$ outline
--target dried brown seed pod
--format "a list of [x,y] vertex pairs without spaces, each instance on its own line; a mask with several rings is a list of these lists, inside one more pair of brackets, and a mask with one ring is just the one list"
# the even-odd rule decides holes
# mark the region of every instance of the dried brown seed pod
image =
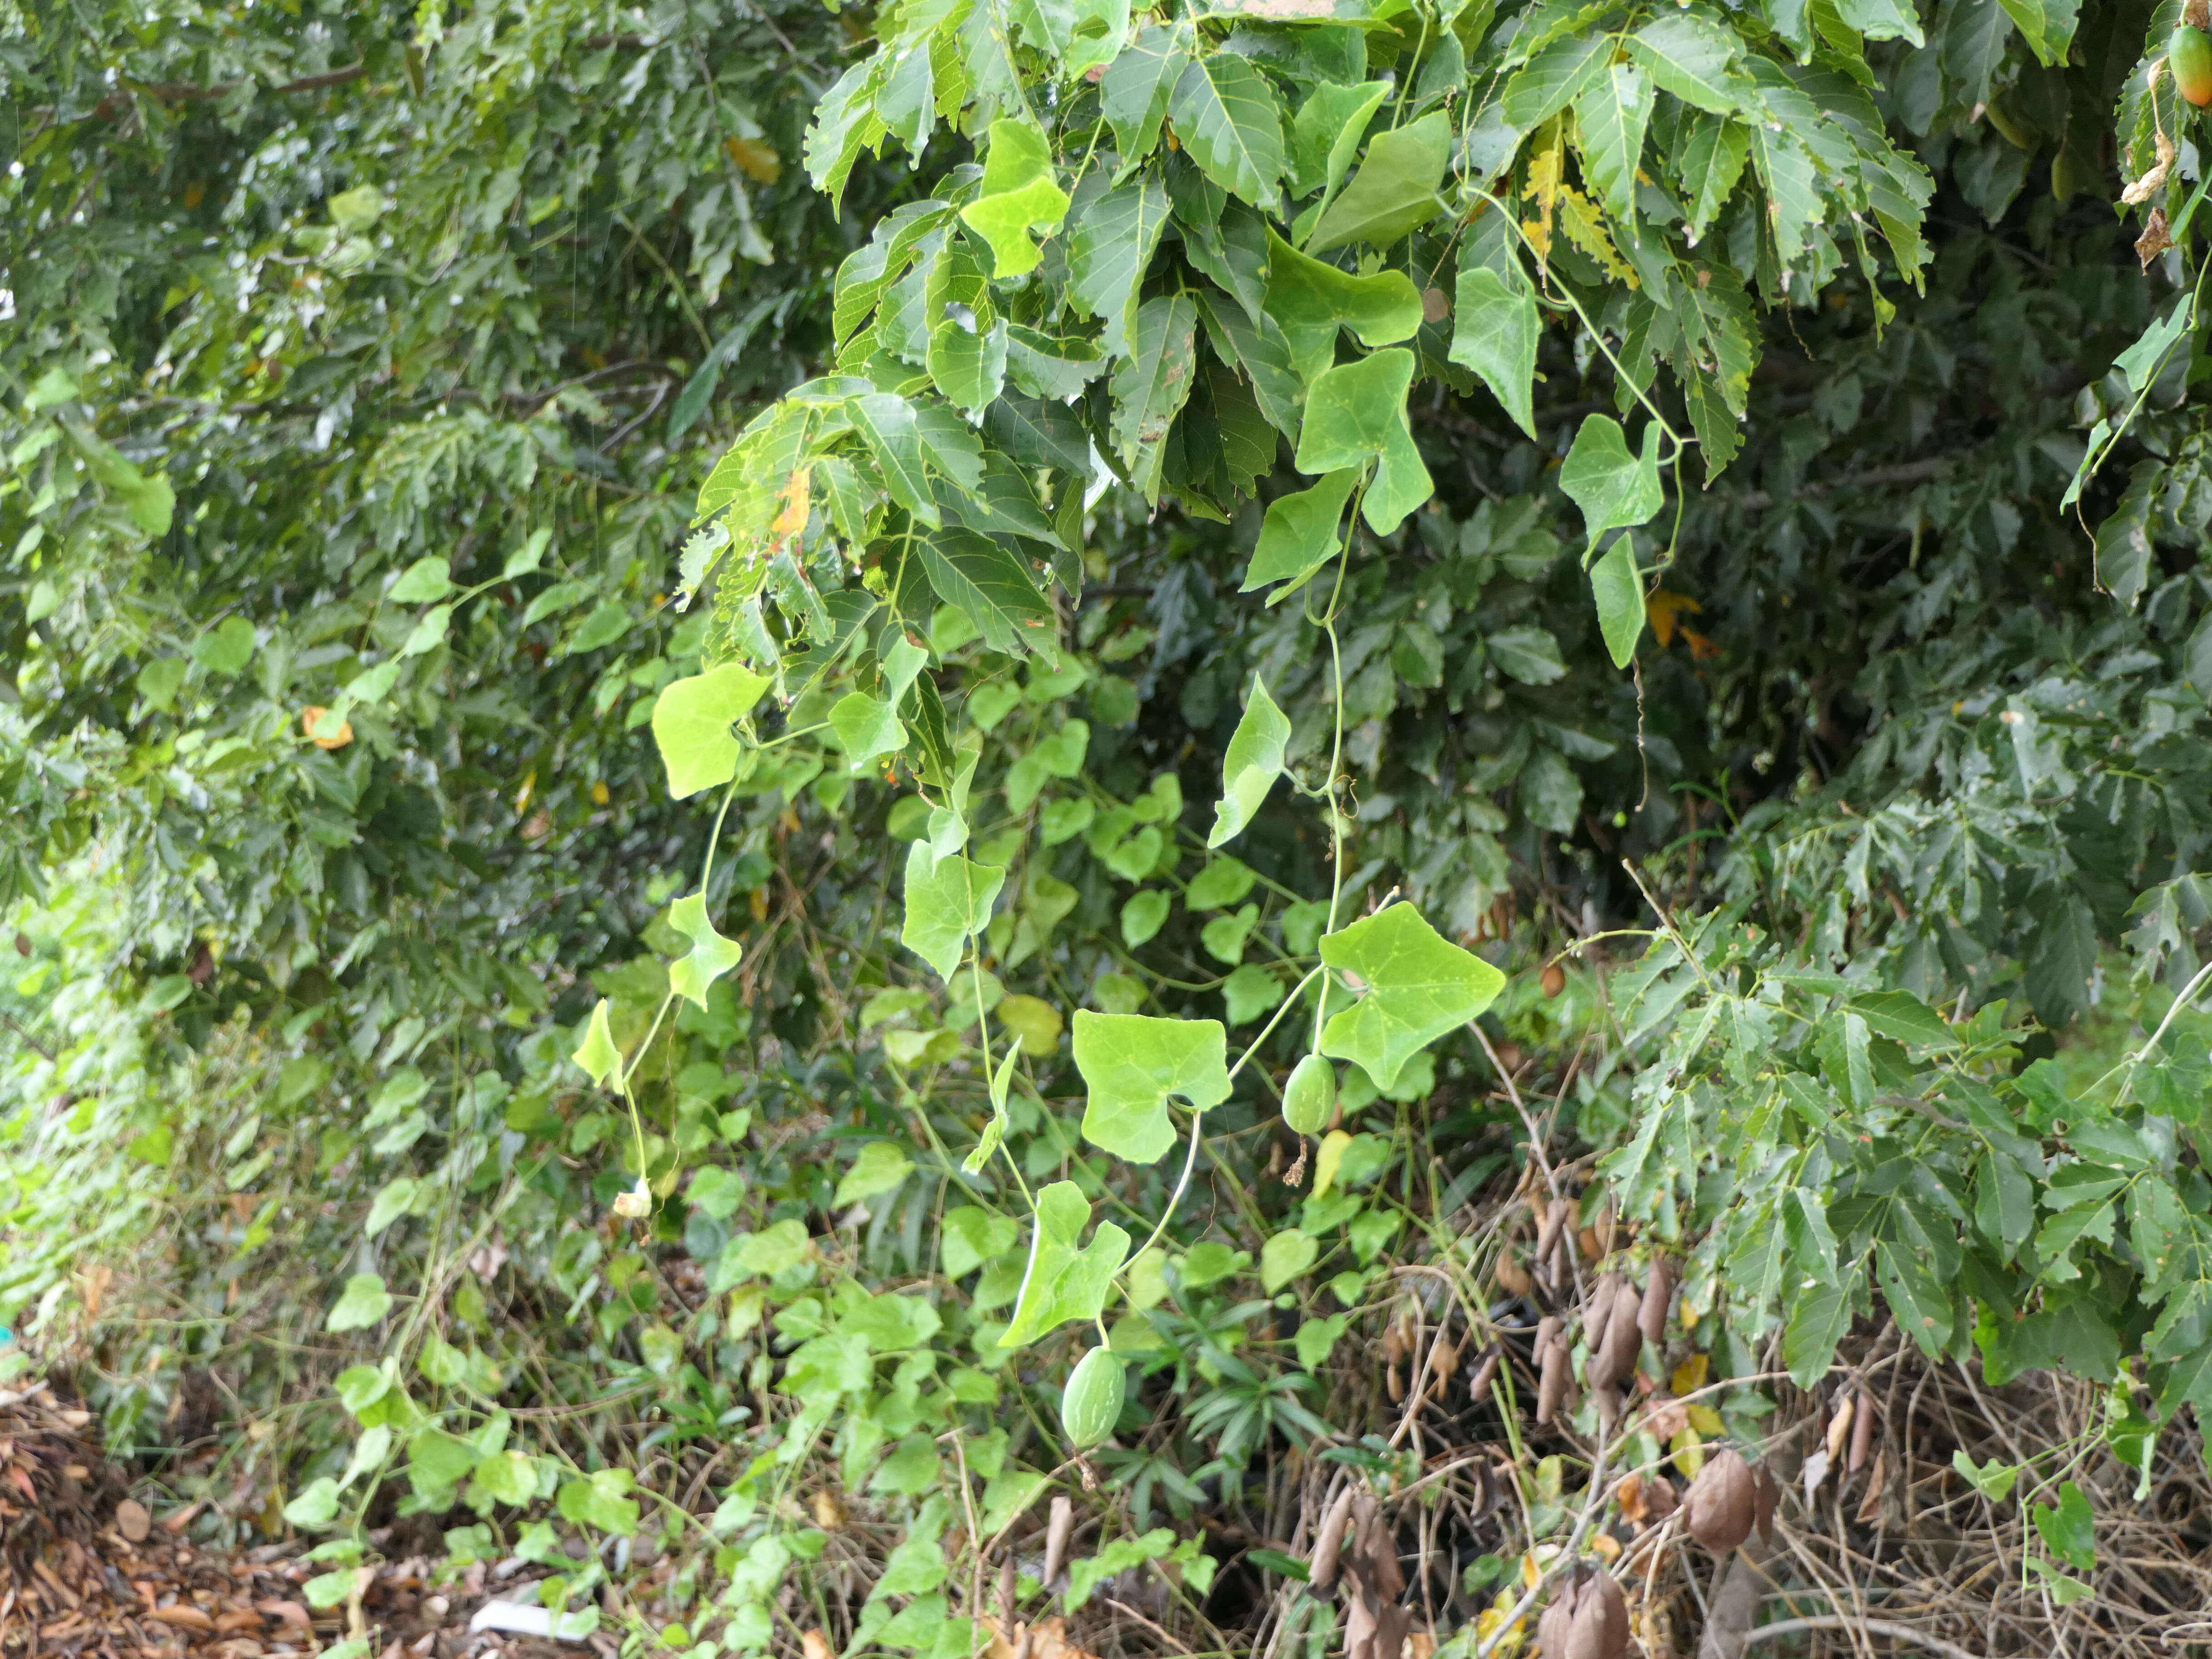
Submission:
[[1645,1486],[1643,1495],[1647,1517],[1655,1524],[1674,1513],[1679,1505],[1679,1496],[1672,1482],[1662,1476],[1655,1475]]
[[1073,1526],[1073,1501],[1064,1495],[1054,1497],[1050,1506],[1043,1577],[1041,1582],[1048,1587],[1057,1578],[1064,1559]]
[[1849,1473],[1856,1474],[1865,1466],[1871,1449],[1875,1416],[1871,1398],[1864,1389],[1857,1391],[1847,1469]]
[[1621,1403],[1618,1390],[1609,1384],[1593,1384],[1591,1397],[1596,1407],[1601,1434],[1609,1439],[1621,1415]]
[[1856,1393],[1845,1393],[1841,1397],[1825,1429],[1825,1448],[1830,1464],[1835,1464],[1842,1459],[1856,1408]]
[[1686,1524],[1693,1539],[1714,1553],[1725,1555],[1741,1547],[1750,1535],[1754,1520],[1754,1480],[1749,1467],[1734,1449],[1723,1449],[1709,1458],[1692,1483],[1686,1501]]
[[1394,1361],[1386,1366],[1386,1386],[1389,1399],[1395,1404],[1402,1403],[1406,1394],[1406,1389],[1397,1364]]
[[1540,1218],[1534,1254],[1539,1260],[1548,1259],[1570,1216],[1571,1206],[1563,1200],[1548,1200],[1540,1193],[1531,1194],[1531,1203]]
[[1770,1468],[1763,1464],[1756,1471],[1753,1488],[1753,1500],[1754,1525],[1763,1542],[1771,1545],[1773,1520],[1782,1496],[1781,1486]]
[[1635,1373],[1640,1352],[1641,1336],[1638,1322],[1640,1297],[1632,1287],[1624,1281],[1613,1297],[1611,1312],[1591,1380],[1609,1383],[1624,1382]]
[[1644,1339],[1656,1347],[1663,1346],[1667,1316],[1674,1286],[1673,1265],[1670,1259],[1662,1255],[1655,1259],[1638,1309],[1638,1327]]
[[1565,1398],[1571,1378],[1569,1354],[1564,1339],[1556,1337],[1548,1345],[1540,1346],[1540,1374],[1537,1419],[1538,1424],[1548,1424]]
[[1620,1586],[1608,1572],[1600,1571],[1585,1582],[1577,1597],[1565,1648],[1566,1659],[1625,1659],[1630,1632],[1628,1613]]
[[1582,1315],[1585,1343],[1594,1353],[1602,1343],[1610,1319],[1613,1302],[1626,1281],[1619,1273],[1609,1272],[1599,1277],[1587,1296]]
[[1563,1288],[1574,1283],[1574,1271],[1572,1261],[1572,1249],[1566,1232],[1564,1229],[1553,1243],[1549,1261],[1553,1285],[1557,1288]]
[[1394,1367],[1406,1358],[1407,1340],[1401,1323],[1395,1321],[1386,1328],[1382,1340],[1382,1352],[1387,1363]]
[[1576,1587],[1563,1584],[1539,1620],[1536,1634],[1540,1659],[1566,1659],[1577,1597]]
[[1493,1349],[1481,1357],[1472,1371],[1469,1386],[1471,1397],[1477,1404],[1481,1401],[1492,1386],[1500,1365],[1500,1353]]
[[1328,1511],[1320,1528],[1310,1560],[1310,1584],[1315,1590],[1325,1590],[1333,1583],[1337,1573],[1341,1547],[1352,1508],[1354,1489],[1348,1485]]
[[1533,1281],[1516,1249],[1508,1246],[1500,1255],[1493,1271],[1495,1279],[1500,1287],[1513,1296],[1526,1296],[1533,1286]]

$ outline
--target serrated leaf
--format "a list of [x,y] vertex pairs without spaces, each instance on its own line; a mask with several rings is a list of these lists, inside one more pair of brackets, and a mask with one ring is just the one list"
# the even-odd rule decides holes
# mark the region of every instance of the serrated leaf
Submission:
[[1463,263],[1457,277],[1454,337],[1449,351],[1449,361],[1476,371],[1513,421],[1533,439],[1536,436],[1533,412],[1533,386],[1540,320],[1534,300],[1524,289],[1510,288],[1496,270],[1484,264]]
[[719,933],[708,916],[703,891],[678,899],[671,907],[668,918],[672,929],[692,941],[692,950],[669,966],[670,989],[704,1010],[708,1006],[708,992],[714,981],[736,966],[743,953],[739,944]]
[[1356,975],[1365,988],[1357,1004],[1331,1018],[1322,1032],[1321,1052],[1358,1063],[1382,1091],[1395,1087],[1406,1062],[1433,1040],[1473,1019],[1491,1004],[1505,981],[1503,973],[1472,953],[1443,939],[1411,903],[1399,903],[1322,938],[1318,945],[1323,963],[1340,974]]
[[921,439],[915,409],[905,398],[894,393],[877,392],[854,398],[849,406],[854,423],[879,468],[887,493],[920,522],[933,528],[942,525],[924,464]]
[[1165,188],[1157,175],[1149,174],[1103,193],[1085,209],[1073,230],[1068,248],[1069,295],[1083,311],[1105,322],[1100,343],[1109,356],[1129,356],[1138,289],[1169,217],[1170,205]]
[[1445,113],[1438,110],[1412,123],[1379,134],[1370,145],[1358,173],[1324,211],[1307,246],[1316,254],[1358,240],[1384,247],[1433,218],[1443,207],[1437,191],[1448,162],[1451,129]]
[[1655,515],[1664,502],[1658,472],[1659,428],[1656,421],[1646,425],[1641,456],[1631,456],[1621,426],[1607,415],[1586,416],[1559,475],[1560,487],[1583,512],[1590,550],[1607,530],[1640,526]]
[[[2065,61],[2078,21],[2079,0],[1999,0],[2004,9],[2045,68],[2056,67]],[[1908,37],[1919,44],[1917,36]]]
[[1358,466],[1382,452],[1402,416],[1415,364],[1413,352],[1395,347],[1327,370],[1316,377],[1310,392],[1294,463],[1299,471],[1313,476]]
[[1912,0],[1833,0],[1838,16],[1844,24],[1869,40],[1902,39],[1917,47],[1925,44]]
[[1692,235],[1702,237],[1735,188],[1749,157],[1749,128],[1741,121],[1700,112],[1684,124],[1682,140],[1671,158],[1674,175],[1681,186],[1689,212],[1688,225]]
[[667,774],[671,797],[679,800],[733,778],[740,745],[732,730],[734,722],[750,710],[771,682],[739,664],[731,662],[702,674],[672,682],[659,695],[651,720],[653,732]]
[[1507,82],[1500,100],[1504,120],[1523,132],[1530,131],[1568,105],[1605,71],[1613,47],[1612,36],[1595,29],[1553,40],[1540,51]]
[[1266,310],[1279,325],[1290,348],[1293,365],[1301,380],[1311,382],[1334,363],[1339,328],[1349,326],[1364,343],[1372,348],[1412,338],[1424,320],[1419,294],[1402,271],[1386,270],[1363,276],[1351,275],[1294,250],[1270,228]]
[[1645,136],[1654,106],[1651,76],[1634,64],[1615,64],[1587,85],[1574,101],[1575,119],[1583,152],[1586,181],[1621,228],[1623,236],[1633,236],[1636,215],[1635,189]]
[[1623,534],[1591,568],[1589,576],[1601,632],[1609,655],[1618,668],[1626,668],[1632,659],[1647,617],[1644,583],[1635,562],[1631,538]]
[[[1788,1302],[1783,1342],[1783,1362],[1799,1388],[1809,1389],[1826,1376],[1838,1346],[1852,1322],[1851,1300],[1847,1283],[1825,1284],[1814,1283],[1801,1286]],[[1846,1281],[1851,1275],[1838,1275]]]
[[1186,64],[1174,86],[1169,107],[1182,148],[1208,176],[1235,197],[1257,208],[1269,208],[1282,170],[1283,151],[1280,112],[1273,88],[1249,59],[1236,52],[1215,52]]
[[1178,295],[1145,301],[1137,317],[1133,353],[1115,368],[1110,386],[1114,407],[1110,436],[1125,465],[1134,467],[1144,447],[1160,444],[1191,394],[1196,362],[1195,339],[1198,311],[1188,295]]
[[1036,268],[1042,256],[1030,233],[1036,230],[1050,235],[1062,223],[1071,199],[1055,180],[1049,143],[1042,133],[1025,121],[1001,119],[992,124],[980,195],[961,210],[961,218],[992,246],[995,277],[1001,279],[1024,274]]
[[603,1087],[620,1072],[623,1056],[612,1037],[610,1021],[611,1005],[609,1000],[602,997],[595,1005],[584,1036],[571,1057],[597,1086]]
[[1022,559],[993,538],[956,526],[919,538],[914,545],[930,585],[941,600],[963,612],[992,648],[1016,654],[1051,644],[1054,612]]
[[1028,395],[1056,405],[1079,395],[1085,386],[1105,368],[1105,361],[1091,341],[1074,337],[1054,337],[1016,324],[1009,329],[1007,370],[1015,385]]
[[1160,124],[1166,112],[1171,94],[1189,58],[1184,28],[1157,23],[1146,27],[1107,67],[1099,87],[1101,111],[1113,129],[1120,154],[1133,161],[1149,155],[1157,143]]
[[1215,823],[1207,840],[1209,848],[1220,847],[1243,831],[1257,813],[1282,770],[1285,749],[1291,732],[1291,725],[1271,698],[1263,680],[1255,671],[1249,699],[1224,754],[1222,799],[1217,805]]
[[1269,598],[1271,604],[1291,593],[1341,550],[1340,527],[1343,509],[1359,476],[1357,468],[1346,468],[1325,476],[1310,489],[1282,495],[1269,504],[1240,592],[1250,592],[1277,582],[1288,584]]
[[911,845],[905,871],[905,902],[900,940],[948,981],[960,964],[968,936],[982,932],[1006,877],[1004,868],[977,864],[957,854],[936,855],[927,842],[916,842]]
[[1726,114],[1739,106],[1743,83],[1730,70],[1742,46],[1740,36],[1699,12],[1667,9],[1646,23],[1624,42],[1631,58],[1647,70],[1658,87],[1698,110]]
[[1786,270],[1805,251],[1808,230],[1820,222],[1825,213],[1811,157],[1797,137],[1781,127],[1761,123],[1747,129],[1751,153],[1767,197],[1765,217],[1772,236],[1777,262]]
[[998,1342],[1001,1347],[1016,1347],[1032,1342],[1068,1320],[1096,1321],[1101,1314],[1115,1274],[1128,1253],[1129,1236],[1112,1222],[1099,1222],[1089,1245],[1078,1248],[1077,1242],[1090,1216],[1090,1205],[1075,1182],[1061,1181],[1045,1186],[1036,1193],[1030,1252],[1013,1316]]
[[1863,1018],[1873,1033],[1903,1043],[1944,1050],[1960,1046],[1949,1022],[1911,992],[1887,989],[1854,998],[1848,1006]]
[[1176,1138],[1167,1102],[1178,1096],[1200,1113],[1227,1099],[1231,1089],[1225,1066],[1225,1031],[1220,1022],[1098,1013],[1082,1009],[1074,1015],[1073,1047],[1076,1064],[1089,1089],[1081,1129],[1085,1139],[1111,1154],[1135,1163],[1154,1163],[1173,1146]]
[[1951,1335],[1952,1308],[1948,1289],[1937,1280],[1924,1257],[1916,1249],[1886,1239],[1876,1245],[1877,1280],[1899,1327],[1930,1358],[1940,1357]]

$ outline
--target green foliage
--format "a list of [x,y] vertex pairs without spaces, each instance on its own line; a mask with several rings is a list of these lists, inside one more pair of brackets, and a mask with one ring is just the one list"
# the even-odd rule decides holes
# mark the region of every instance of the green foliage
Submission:
[[[1342,1384],[1404,1259],[1494,1300],[1451,1218],[1528,1156],[1470,1025],[1531,1055],[1636,1242],[1674,1249],[1717,1379],[1754,1374],[1767,1336],[1801,1383],[1819,1382],[1863,1314],[1995,1380],[2045,1364],[2150,1391],[2107,1425],[2116,1457],[2207,1395],[2202,1015],[2208,599],[2192,185],[2151,171],[2183,108],[2145,87],[2143,8],[1521,6],[1148,16],[1097,5],[626,16],[534,1],[517,12],[374,19],[38,17],[1,55],[14,96],[3,433],[0,882],[30,941],[8,986],[9,1172],[102,1217],[82,1231],[31,1199],[11,1220],[0,1310],[60,1325],[70,1266],[204,1210],[239,1222],[175,1267],[198,1312],[114,1357],[111,1418],[151,1425],[185,1356],[217,1352],[228,1285],[281,1282],[315,1344],[360,1344],[283,1479],[283,1515],[352,1550],[374,1493],[549,1550],[552,1531],[698,1533],[726,1646],[757,1651],[825,1542],[787,1501],[793,1481],[869,1506],[888,1552],[860,1595],[854,1646],[945,1652],[970,1639],[962,1527],[1002,1533],[1065,1477],[1052,1408],[1079,1343],[1127,1392],[1084,1415],[1114,1519],[1069,1575],[1071,1612],[1127,1570],[1212,1582],[1194,1524],[1296,1441],[1367,1432]],[[2130,179],[2178,243],[2142,272],[2090,193],[2112,120]],[[2096,1558],[2081,1487],[2022,1485],[2058,1599]],[[1279,1085],[1303,1075],[1294,1128],[1321,1135],[1304,1193],[1267,1179]],[[702,1443],[726,1448],[706,1523],[650,1473]],[[1567,945],[1584,953],[1557,1001],[1532,970]],[[1961,1470],[2000,1503],[2020,1468]],[[1659,925],[1643,958],[1595,936]]]

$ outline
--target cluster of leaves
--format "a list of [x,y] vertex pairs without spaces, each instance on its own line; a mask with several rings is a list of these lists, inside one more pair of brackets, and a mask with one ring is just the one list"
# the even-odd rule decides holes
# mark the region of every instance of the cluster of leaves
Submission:
[[[1016,1526],[1063,1470],[1056,1382],[1100,1335],[1138,1374],[1102,1470],[1115,1516],[1067,1595],[1150,1559],[1201,1599],[1213,1559],[1177,1520],[1246,1497],[1286,1437],[1357,1437],[1374,1397],[1353,1346],[1389,1316],[1394,1252],[1487,1288],[1450,1218],[1509,1157],[1467,1019],[1555,1070],[1619,1206],[1692,1256],[1697,1341],[1733,1376],[1771,1333],[1804,1376],[1877,1304],[1929,1350],[2114,1380],[2148,1361],[2158,1419],[2200,1395],[2203,1218],[2187,1010],[2100,1093],[2041,1030],[2133,1012],[2123,936],[2154,1017],[2203,960],[2207,603],[2188,163],[2130,192],[2170,240],[2143,274],[2099,197],[2143,179],[2197,118],[2146,79],[2177,7],[1999,5],[1251,4],[1139,15],[1108,3],[620,10],[532,2],[409,20],[46,15],[4,37],[11,221],[0,514],[3,876],[32,945],[12,993],[6,1308],[58,1328],[81,1238],[35,1193],[109,1194],[118,1235],[219,1202],[237,1224],[184,1249],[183,1306],[107,1355],[124,1443],[153,1446],[180,1360],[222,1358],[240,1282],[279,1292],[364,1360],[337,1379],[345,1429],[255,1474],[343,1568],[373,1512],[446,1516],[456,1554],[553,1555],[556,1526],[712,1540],[682,1592],[757,1649],[785,1580],[857,1570],[869,1645],[965,1645],[958,1551]],[[1644,910],[1623,854],[1678,919],[1626,983],[1496,975]],[[1274,1091],[1306,1052],[1334,1059],[1341,1117],[1289,1190]],[[708,1525],[643,1474],[720,1439],[742,1443]],[[902,1542],[860,1569],[800,1486],[874,1508]],[[539,1435],[524,1407],[591,1402],[588,1432]],[[260,1407],[301,1380],[255,1360]],[[2116,118],[2129,176],[2100,171]]]

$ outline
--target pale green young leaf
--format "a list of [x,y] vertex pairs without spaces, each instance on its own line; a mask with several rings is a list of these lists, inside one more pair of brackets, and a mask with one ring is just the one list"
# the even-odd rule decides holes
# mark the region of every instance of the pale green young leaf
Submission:
[[443,556],[429,556],[416,561],[404,572],[385,596],[397,604],[422,604],[441,599],[453,589],[449,574],[447,559]]
[[1725,115],[1740,105],[1745,86],[1731,67],[1741,49],[1741,37],[1701,12],[1664,9],[1624,42],[1631,58],[1648,72],[1659,88],[1695,108]]
[[1124,903],[1120,916],[1120,929],[1124,943],[1133,950],[1143,945],[1157,935],[1172,911],[1172,900],[1167,892],[1154,888],[1136,892]]
[[421,1185],[414,1177],[402,1176],[387,1182],[376,1194],[363,1229],[364,1237],[374,1237],[405,1213],[415,1200]]
[[1510,288],[1497,271],[1486,264],[1462,264],[1457,281],[1454,338],[1449,353],[1451,362],[1475,370],[1515,422],[1534,439],[1533,386],[1540,321],[1534,301],[1524,288]]
[[1500,970],[1439,935],[1410,903],[1399,903],[1321,939],[1322,960],[1339,974],[1356,975],[1365,988],[1358,1003],[1331,1018],[1322,1032],[1322,1052],[1358,1064],[1382,1091],[1395,1087],[1403,1065],[1429,1042],[1474,1018],[1489,1006],[1505,981]]
[[1217,805],[1216,819],[1206,845],[1218,848],[1242,832],[1256,815],[1282,771],[1285,749],[1291,732],[1290,723],[1273,702],[1257,672],[1253,677],[1251,695],[1224,754],[1222,799]]
[[957,854],[935,855],[927,842],[917,842],[911,845],[906,867],[904,913],[900,939],[948,981],[959,965],[968,936],[982,932],[1006,877],[1003,868],[976,864]]
[[1619,224],[1632,232],[1636,216],[1635,189],[1646,132],[1655,106],[1651,76],[1633,64],[1614,64],[1603,75],[1589,81],[1575,100],[1574,110],[1584,164],[1586,181]]
[[612,1036],[610,1022],[611,1002],[604,996],[596,1003],[588,1021],[585,1036],[571,1057],[597,1086],[603,1087],[622,1070],[623,1056]]
[[1112,1222],[1099,1222],[1089,1245],[1079,1248],[1077,1242],[1090,1216],[1090,1205],[1075,1182],[1062,1181],[1045,1186],[1036,1193],[1030,1252],[1014,1314],[998,1341],[1002,1348],[1020,1346],[1034,1341],[1068,1320],[1095,1321],[1101,1314],[1115,1274],[1127,1255],[1130,1237]]
[[1381,133],[1371,142],[1358,173],[1322,215],[1307,246],[1317,254],[1358,240],[1385,247],[1433,218],[1444,206],[1437,191],[1449,160],[1451,128],[1444,112],[1437,111],[1411,123]]
[[1261,1288],[1272,1296],[1307,1271],[1319,1256],[1320,1242],[1296,1227],[1289,1227],[1271,1236],[1262,1249],[1260,1261]]
[[946,1212],[940,1232],[939,1252],[941,1269],[949,1279],[958,1279],[985,1262],[1003,1255],[1018,1242],[1021,1231],[1013,1218],[994,1213],[975,1206],[966,1204]]
[[708,993],[713,983],[738,963],[743,948],[736,942],[719,933],[708,915],[704,892],[680,897],[670,907],[669,921],[674,930],[692,941],[692,950],[669,966],[670,989],[704,1010],[708,1006]]
[[1656,420],[1646,426],[1641,456],[1631,456],[1621,426],[1609,416],[1594,414],[1585,417],[1558,477],[1561,489],[1583,510],[1589,548],[1594,549],[1601,535],[1608,530],[1641,525],[1656,514],[1664,501],[1656,465],[1661,433]]
[[681,799],[733,778],[740,746],[731,728],[737,720],[750,711],[771,682],[739,664],[730,662],[704,673],[672,682],[659,694],[650,724],[667,774],[672,799]]
[[1310,489],[1279,496],[1267,507],[1256,545],[1240,590],[1248,592],[1277,582],[1286,584],[1269,597],[1270,605],[1289,596],[1338,553],[1341,546],[1340,526],[1344,507],[1359,476],[1358,468],[1346,468],[1325,476]]
[[1242,902],[1257,883],[1257,874],[1251,867],[1232,856],[1222,855],[1212,858],[1188,884],[1185,893],[1185,903],[1193,909],[1221,909]]
[[1170,106],[1177,135],[1188,154],[1207,175],[1231,194],[1256,208],[1269,208],[1284,165],[1280,111],[1273,88],[1247,58],[1221,50],[1187,63],[1175,83]]
[[1042,133],[1025,121],[1001,119],[992,124],[980,195],[960,211],[962,219],[992,246],[994,262],[994,276],[1000,279],[1022,275],[1036,268],[1042,256],[1030,233],[1052,234],[1061,225],[1071,200],[1054,178],[1050,145]]
[[830,711],[829,722],[838,743],[850,761],[860,763],[902,748],[906,741],[906,731],[888,702],[855,691],[844,696]]
[[1294,368],[1301,379],[1311,382],[1333,364],[1339,328],[1349,326],[1365,345],[1376,347],[1411,338],[1423,324],[1421,296],[1402,271],[1385,270],[1363,276],[1351,275],[1293,249],[1270,229],[1266,308],[1288,342]]
[[904,1149],[887,1139],[864,1144],[854,1162],[841,1179],[832,1197],[832,1204],[840,1208],[891,1192],[902,1184],[915,1166]]
[[371,1272],[350,1275],[339,1298],[326,1317],[325,1329],[335,1334],[370,1328],[380,1322],[393,1305],[394,1298],[386,1290],[382,1277]]
[[1626,668],[1631,661],[1647,617],[1643,581],[1636,566],[1631,537],[1622,534],[1590,568],[1589,575],[1601,634],[1615,667]]
[[1154,1163],[1174,1146],[1175,1135],[1167,1102],[1178,1096],[1199,1113],[1226,1100],[1231,1089],[1225,1066],[1225,1030],[1219,1022],[1105,1014],[1079,1009],[1073,1019],[1073,1055],[1089,1091],[1081,1128],[1085,1139],[1114,1155],[1135,1163]]
[[1413,352],[1395,347],[1326,370],[1316,379],[1309,394],[1295,459],[1297,471],[1313,476],[1358,466],[1382,453],[1389,441],[1394,427],[1401,423],[1415,364]]

